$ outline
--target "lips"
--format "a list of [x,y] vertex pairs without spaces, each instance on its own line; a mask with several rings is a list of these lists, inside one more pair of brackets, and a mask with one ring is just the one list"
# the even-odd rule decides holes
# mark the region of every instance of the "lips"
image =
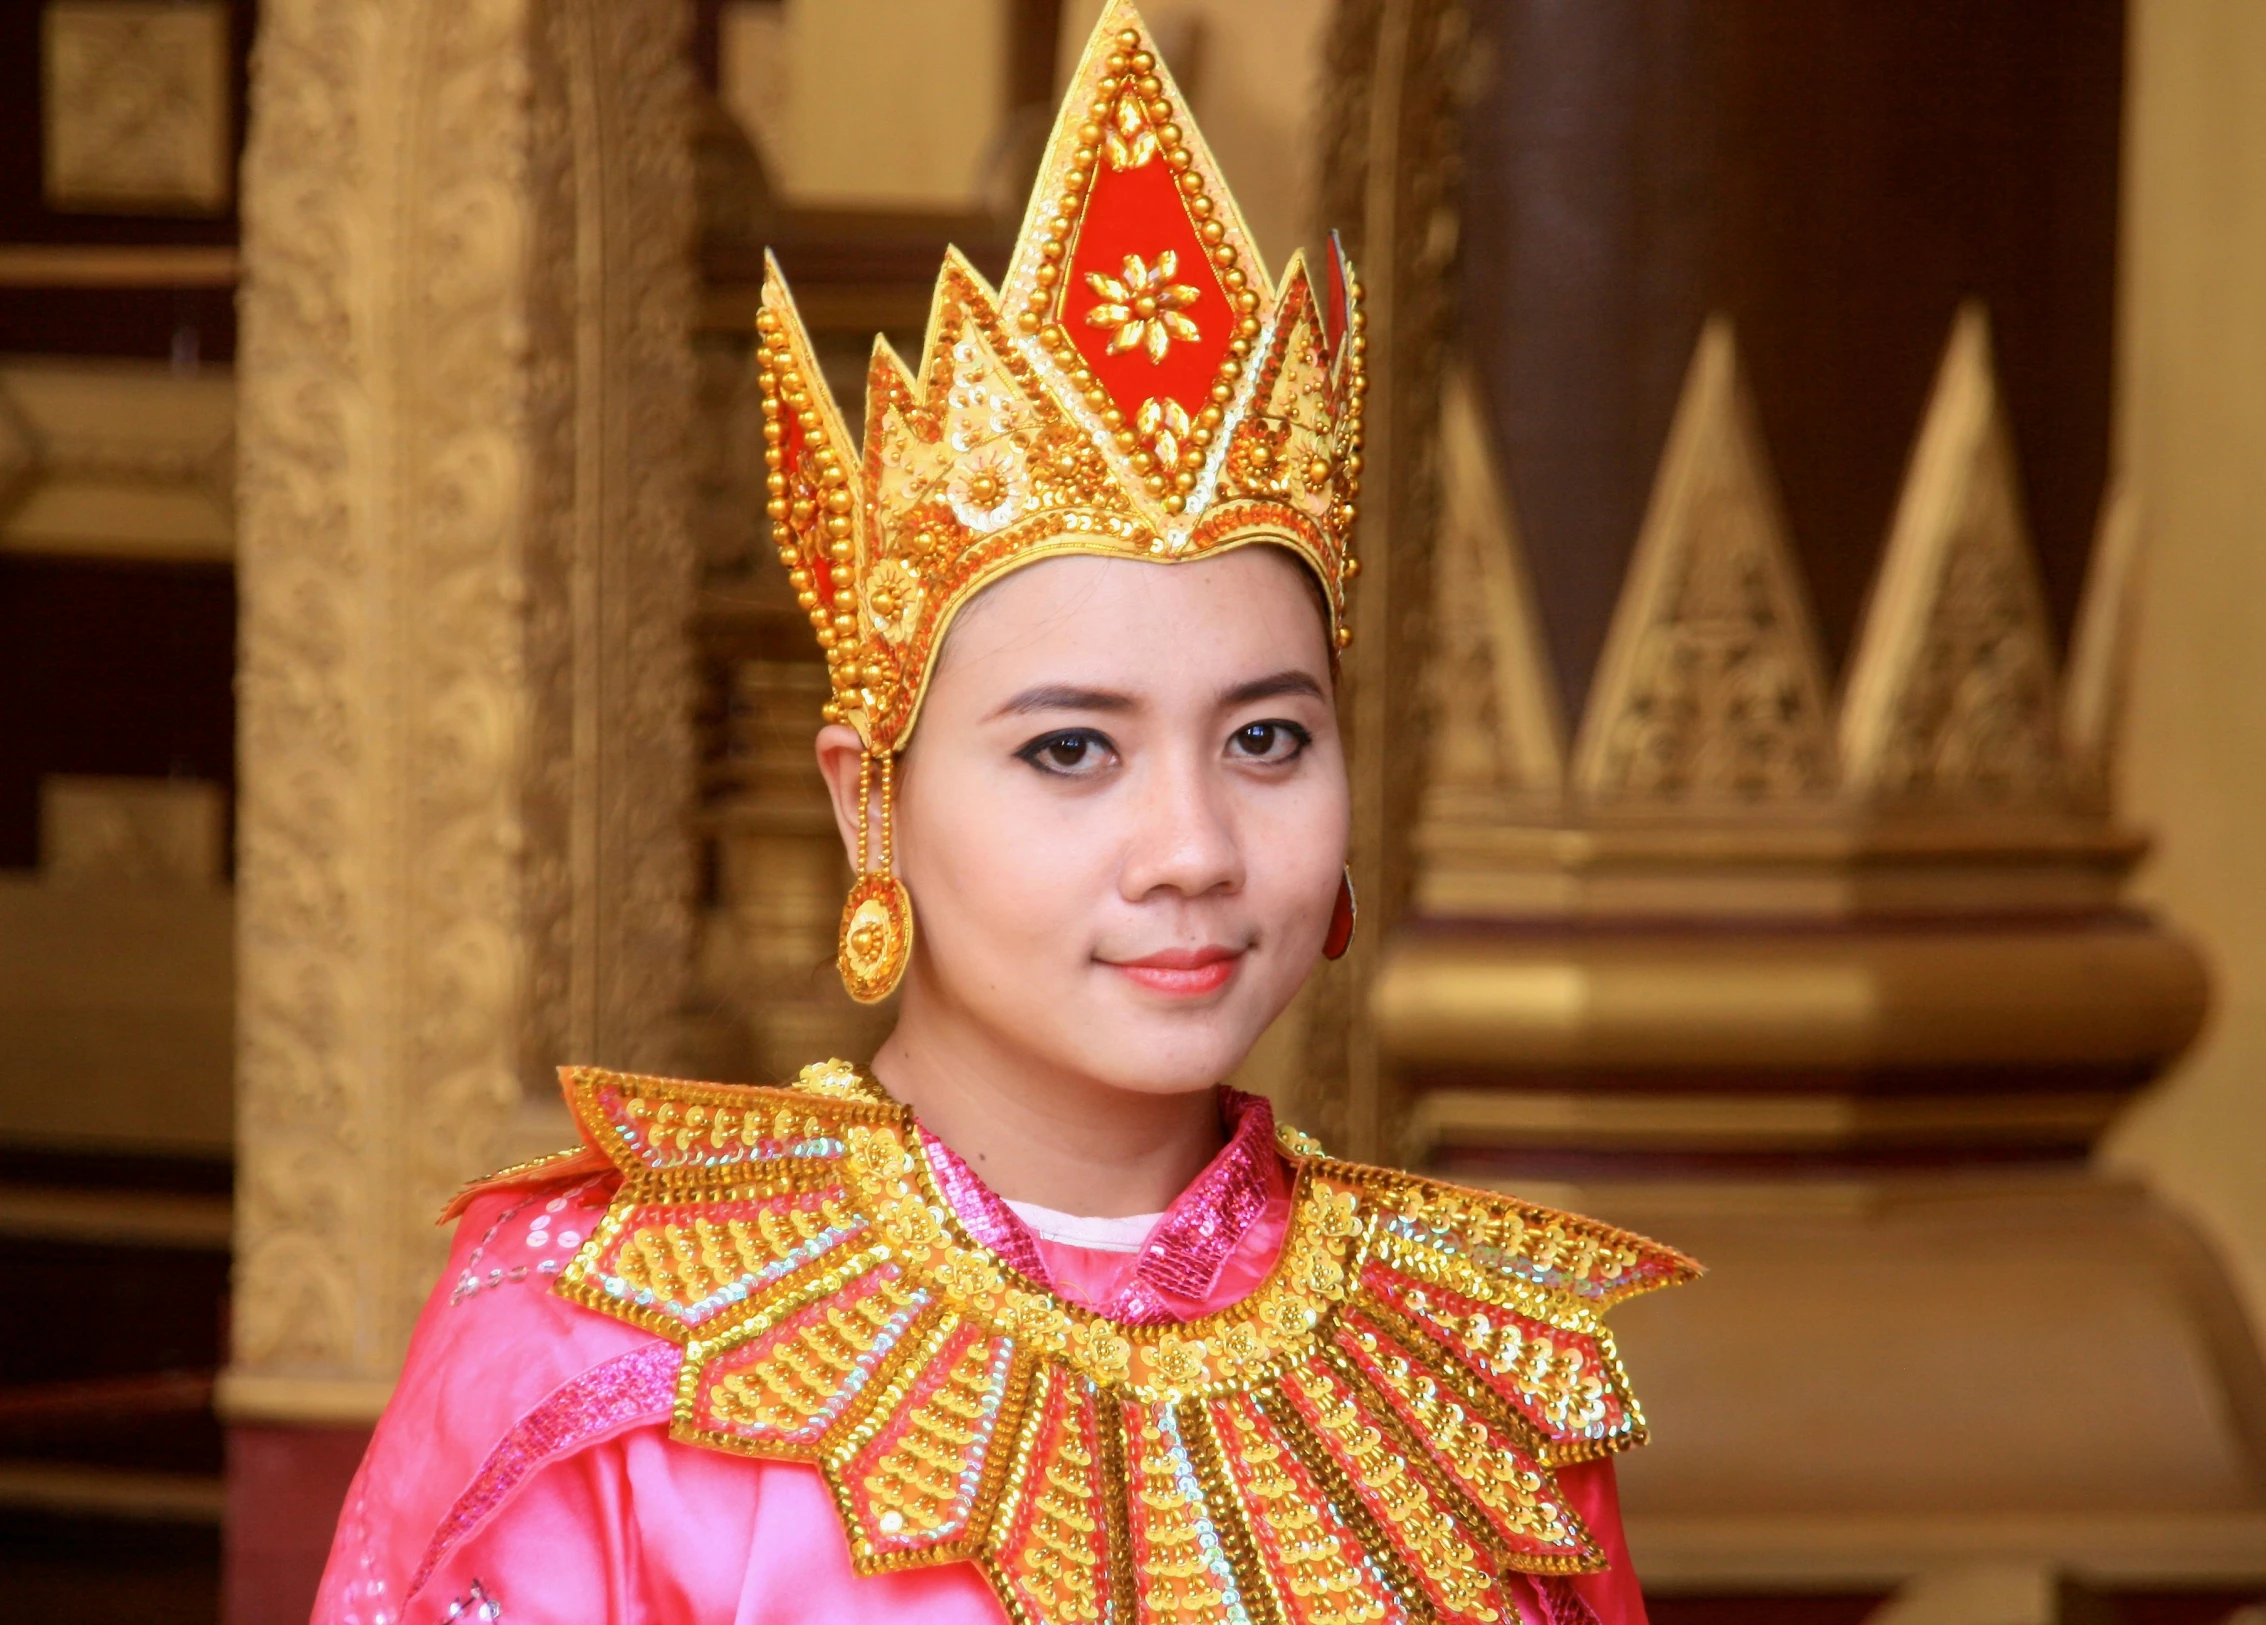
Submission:
[[1195,948],[1167,950],[1129,961],[1105,961],[1111,968],[1148,991],[1176,998],[1195,998],[1218,991],[1234,978],[1244,951],[1217,946]]

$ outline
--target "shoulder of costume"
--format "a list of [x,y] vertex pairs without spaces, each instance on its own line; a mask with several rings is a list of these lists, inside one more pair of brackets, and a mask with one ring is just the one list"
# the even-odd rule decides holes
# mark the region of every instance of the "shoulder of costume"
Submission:
[[[824,1169],[849,1152],[848,1134],[861,1130],[910,1137],[911,1116],[854,1064],[830,1059],[808,1067],[787,1086],[704,1083],[589,1068],[562,1068],[562,1084],[585,1145],[491,1175],[466,1190],[585,1176],[596,1167],[613,1167],[648,1194],[742,1193],[761,1168]],[[1311,1136],[1283,1124],[1276,1135],[1285,1159],[1334,1191],[1352,1194],[1386,1217],[1390,1233],[1401,1243],[1600,1310],[1642,1293],[1696,1279],[1702,1268],[1688,1256],[1639,1234],[1508,1195],[1387,1168],[1331,1158]]]
[[514,1164],[467,1182],[453,1195],[440,1214],[437,1223],[448,1224],[462,1217],[474,1203],[486,1196],[507,1191],[536,1189],[545,1186],[575,1182],[612,1170],[613,1163],[592,1146],[580,1145]]
[[1700,1264],[1675,1249],[1632,1231],[1502,1193],[1440,1180],[1402,1170],[1329,1158],[1311,1137],[1286,1125],[1277,1130],[1286,1157],[1310,1167],[1320,1179],[1365,1193],[1389,1219],[1388,1228],[1400,1244],[1599,1311],[1643,1293],[1689,1282],[1705,1272]]
[[781,1148],[765,1134],[764,1116],[786,1110],[799,1122],[811,1118],[810,1104],[829,1098],[828,1083],[836,1079],[835,1097],[885,1103],[886,1097],[847,1063],[830,1061],[807,1069],[794,1087],[699,1082],[584,1067],[560,1068],[561,1088],[583,1143],[506,1167],[465,1183],[442,1210],[439,1223],[456,1221],[476,1200],[493,1193],[575,1181],[608,1172],[671,1183],[713,1184],[695,1170],[743,1170],[762,1163]]

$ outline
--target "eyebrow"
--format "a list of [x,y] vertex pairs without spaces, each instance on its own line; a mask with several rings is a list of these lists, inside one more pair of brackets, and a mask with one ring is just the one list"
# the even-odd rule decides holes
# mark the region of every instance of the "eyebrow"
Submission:
[[1308,672],[1296,669],[1288,669],[1236,686],[1222,696],[1223,706],[1237,706],[1273,697],[1295,695],[1326,701],[1327,697],[1319,682]]
[[[1120,691],[1064,685],[1041,685],[1020,692],[991,713],[992,718],[1059,710],[1125,713],[1138,708],[1136,697]],[[1328,698],[1320,684],[1309,672],[1290,668],[1231,687],[1220,697],[1222,707],[1234,707],[1277,696],[1297,695],[1324,701]]]
[[1135,709],[1136,702],[1132,696],[1118,691],[1061,685],[1044,685],[1022,691],[991,713],[992,718],[1053,710],[1079,710],[1121,713]]

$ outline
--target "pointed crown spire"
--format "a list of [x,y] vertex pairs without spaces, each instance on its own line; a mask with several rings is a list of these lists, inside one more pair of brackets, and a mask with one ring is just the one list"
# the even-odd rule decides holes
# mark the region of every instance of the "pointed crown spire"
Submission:
[[880,338],[872,354],[863,445],[853,447],[776,262],[768,262],[758,328],[773,539],[827,656],[832,685],[825,716],[854,725],[871,752],[900,750],[914,723],[933,657],[958,608],[983,587],[1027,562],[1074,553],[1177,562],[1260,541],[1289,547],[1313,569],[1325,590],[1334,648],[1345,645],[1345,586],[1358,569],[1348,550],[1359,483],[1364,344],[1357,281],[1333,237],[1324,293],[1317,294],[1298,256],[1275,284],[1144,25],[1130,3],[1110,0],[1070,82],[1002,288],[994,291],[955,248],[946,251],[918,369],[910,370]]

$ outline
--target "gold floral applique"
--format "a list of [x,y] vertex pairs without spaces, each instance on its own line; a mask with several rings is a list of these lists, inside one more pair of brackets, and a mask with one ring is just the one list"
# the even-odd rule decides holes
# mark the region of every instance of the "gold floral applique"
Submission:
[[1151,266],[1138,255],[1126,255],[1120,278],[1097,272],[1087,274],[1088,286],[1106,302],[1089,309],[1085,319],[1091,326],[1117,329],[1108,346],[1112,356],[1142,347],[1152,362],[1163,362],[1174,339],[1193,341],[1201,337],[1199,327],[1182,311],[1200,301],[1201,291],[1196,285],[1174,282],[1178,269],[1178,253],[1167,248]]

